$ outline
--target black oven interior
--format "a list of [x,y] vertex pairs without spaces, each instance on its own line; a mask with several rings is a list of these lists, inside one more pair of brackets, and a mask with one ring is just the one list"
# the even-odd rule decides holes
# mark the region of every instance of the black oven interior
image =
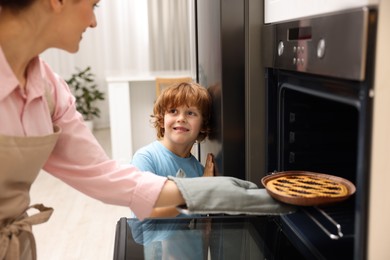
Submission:
[[300,92],[291,88],[287,85],[282,87],[279,94],[280,96],[279,132],[280,137],[279,162],[278,168],[286,170],[292,170],[303,169],[316,172],[327,172],[344,177],[353,181],[355,180],[357,149],[358,109],[350,105],[310,94]]

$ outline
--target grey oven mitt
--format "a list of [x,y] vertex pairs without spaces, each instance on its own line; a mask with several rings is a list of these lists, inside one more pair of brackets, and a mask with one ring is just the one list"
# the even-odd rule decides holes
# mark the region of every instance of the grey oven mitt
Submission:
[[189,214],[221,214],[221,213],[233,215],[243,214],[254,215],[276,215],[294,213],[297,207],[274,200],[265,189],[259,189],[256,184],[236,178],[223,176],[217,177],[181,178],[169,176],[168,178],[176,183],[186,202],[185,208],[178,208],[181,212]]

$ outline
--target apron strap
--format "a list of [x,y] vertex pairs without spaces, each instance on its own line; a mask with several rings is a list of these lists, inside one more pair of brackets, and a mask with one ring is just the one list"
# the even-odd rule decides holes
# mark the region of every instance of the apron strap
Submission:
[[32,225],[40,224],[45,222],[49,219],[53,212],[53,208],[46,207],[42,204],[36,204],[29,207],[26,211],[33,208],[39,211],[39,212],[28,217],[26,213],[21,217],[2,228],[0,228],[0,260],[20,259],[20,253],[19,236],[21,232],[25,232],[27,235],[31,245],[32,256],[34,260],[36,259],[36,250],[35,241],[34,237],[32,233]]

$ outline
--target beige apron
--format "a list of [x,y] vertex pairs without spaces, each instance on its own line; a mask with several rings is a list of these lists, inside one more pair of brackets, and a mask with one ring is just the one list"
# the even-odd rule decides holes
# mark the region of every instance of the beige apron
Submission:
[[[36,259],[36,254],[35,241],[32,232],[32,225],[46,222],[54,210],[51,208],[47,208],[40,204],[29,207],[30,199],[29,193],[31,185],[35,179],[52,151],[58,138],[60,131],[59,127],[54,127],[54,134],[44,136],[32,137],[20,137],[0,136],[0,260],[17,260],[21,259],[25,260]],[[39,212],[30,216],[27,215],[27,210],[32,208],[38,210]]]

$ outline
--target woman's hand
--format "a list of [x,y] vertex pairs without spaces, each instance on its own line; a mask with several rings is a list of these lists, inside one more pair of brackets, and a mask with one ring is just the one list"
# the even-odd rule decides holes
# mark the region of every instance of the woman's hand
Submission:
[[260,188],[254,183],[236,178],[227,176],[204,177],[192,178],[180,178],[168,176],[168,179],[175,182],[185,201],[186,207],[182,207],[179,211],[188,214],[222,214],[239,215],[243,214],[254,215],[276,215],[289,214],[296,211],[298,207],[280,202],[272,198],[264,188]]
[[214,158],[213,154],[209,153],[207,156],[206,160],[206,164],[205,165],[203,177],[211,177],[215,176]]

